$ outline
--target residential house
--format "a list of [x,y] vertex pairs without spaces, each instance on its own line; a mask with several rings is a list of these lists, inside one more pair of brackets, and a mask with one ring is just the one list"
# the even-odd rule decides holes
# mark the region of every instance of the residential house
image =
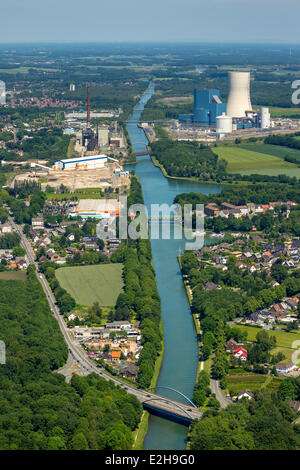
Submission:
[[280,286],[280,285],[277,281],[273,280],[272,282],[271,280],[271,286],[274,287]]
[[247,390],[244,390],[242,391],[238,394],[237,399],[239,401],[243,399],[244,398],[246,398],[250,400],[254,397],[251,391]]
[[216,289],[218,289],[218,287],[215,283],[211,282],[207,282],[204,287],[204,288],[206,291],[210,291]]
[[75,235],[72,233],[71,233],[67,235],[67,239],[72,242],[75,240]]
[[121,351],[119,350],[113,350],[111,351],[110,351],[108,355],[110,359],[114,362],[118,362],[121,358]]
[[92,249],[97,249],[98,247],[97,240],[99,239],[95,236],[86,236],[84,237],[83,238],[83,243],[85,247],[85,248]]
[[124,330],[129,329],[129,331],[132,327],[133,326],[129,321],[123,320],[124,321],[119,321],[109,322],[105,324],[105,328],[108,329],[117,330]]
[[76,319],[77,317],[74,313],[70,313],[72,314],[69,314],[67,318],[68,318],[68,321],[71,321]]
[[236,349],[235,349],[232,355],[234,357],[243,361],[246,361],[247,359],[247,350],[241,346],[240,346]]
[[12,232],[12,228],[10,224],[9,223],[5,223],[0,226],[1,233],[3,234],[7,233],[11,233]]
[[237,267],[240,269],[245,269],[247,266],[248,265],[240,261],[239,260],[236,264],[236,268]]
[[246,258],[249,258],[253,256],[253,250],[251,248],[247,248],[243,251],[245,252],[243,253]]
[[238,348],[239,344],[232,338],[228,340],[226,344],[226,352],[228,352],[232,353]]
[[204,213],[208,216],[214,217],[218,217],[220,215],[220,211],[218,207],[215,203],[209,203],[211,204],[207,204],[204,209]]
[[122,370],[121,375],[124,377],[135,379],[136,379],[138,374],[138,369],[140,368],[134,364],[129,364],[127,367]]
[[44,228],[44,221],[43,217],[34,217],[36,218],[32,218],[31,226],[33,230],[43,230]]
[[275,366],[277,372],[279,373],[286,374],[296,370],[298,367],[292,362],[288,362],[286,363],[277,363]]
[[25,270],[27,268],[28,264],[26,260],[22,257],[17,257],[15,258],[15,262],[17,265],[18,269],[23,270]]
[[54,250],[51,248],[47,250],[46,253],[47,256],[50,260],[52,255],[53,256],[55,254],[55,250]]
[[279,316],[283,314],[284,312],[284,311],[280,305],[281,304],[274,304],[269,310],[270,314],[274,314],[275,316]]
[[290,308],[294,310],[297,309],[299,300],[296,296],[295,298],[287,299],[285,302]]
[[294,411],[299,412],[300,412],[300,401],[289,400],[289,405]]

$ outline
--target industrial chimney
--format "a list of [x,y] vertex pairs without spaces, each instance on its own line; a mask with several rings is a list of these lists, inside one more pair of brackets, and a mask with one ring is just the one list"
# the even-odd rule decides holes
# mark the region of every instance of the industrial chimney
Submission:
[[229,94],[227,104],[227,116],[235,118],[239,118],[246,117],[246,111],[252,111],[252,108],[250,96],[250,72],[229,72],[228,79],[229,77]]
[[88,82],[87,87],[87,128],[90,128],[90,85]]

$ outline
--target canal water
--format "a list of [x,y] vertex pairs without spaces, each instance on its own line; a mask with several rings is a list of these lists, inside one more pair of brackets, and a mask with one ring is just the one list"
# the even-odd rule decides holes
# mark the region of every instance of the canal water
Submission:
[[[198,363],[198,349],[196,333],[185,289],[183,284],[177,257],[180,252],[184,252],[185,240],[167,240],[159,239],[151,241],[154,265],[159,293],[161,298],[165,348],[162,366],[157,385],[157,391],[160,395],[186,403],[184,398],[172,391],[160,387],[171,387],[192,398]],[[154,166],[149,156],[137,157],[137,164],[127,166],[128,171],[134,170],[141,182],[145,204],[149,211],[151,204],[172,204],[175,196],[180,193],[195,192],[201,192],[205,194],[216,193],[220,191],[220,186],[168,179],[164,177],[160,169]],[[188,428],[155,416],[149,416],[149,428],[144,443],[144,449],[153,450],[182,450],[186,448]],[[135,152],[146,152],[147,140],[143,131],[137,125],[143,108],[154,92],[154,85],[150,84],[148,89],[140,101],[127,125],[128,132]]]

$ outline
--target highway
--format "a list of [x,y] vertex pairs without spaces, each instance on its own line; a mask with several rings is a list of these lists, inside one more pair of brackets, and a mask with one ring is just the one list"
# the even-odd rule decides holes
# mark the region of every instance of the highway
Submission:
[[135,395],[142,404],[146,401],[150,405],[158,410],[165,411],[183,418],[194,419],[200,419],[203,413],[197,408],[192,407],[190,404],[187,405],[177,401],[169,399],[146,390],[140,389],[126,383],[117,378],[113,377],[104,370],[96,366],[90,359],[87,354],[75,339],[71,336],[70,331],[67,327],[65,322],[56,304],[54,296],[44,275],[38,272],[38,265],[35,260],[35,254],[29,242],[24,234],[21,226],[17,225],[10,216],[9,221],[14,231],[18,233],[21,239],[21,244],[25,250],[30,264],[34,264],[36,268],[37,277],[42,286],[48,301],[52,313],[58,322],[65,341],[69,350],[69,355],[82,369],[86,374],[95,373],[107,380],[111,380],[117,385],[121,387],[131,394]]

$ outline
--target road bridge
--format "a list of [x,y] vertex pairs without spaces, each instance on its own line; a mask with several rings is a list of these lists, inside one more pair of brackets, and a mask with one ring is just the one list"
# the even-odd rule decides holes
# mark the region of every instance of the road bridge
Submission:
[[[13,228],[19,235],[21,239],[21,244],[25,250],[30,263],[35,265],[38,279],[42,286],[49,304],[52,314],[57,320],[65,341],[69,350],[69,361],[74,364],[74,362],[80,366],[84,375],[91,373],[95,373],[106,380],[111,380],[116,385],[121,387],[129,393],[136,396],[146,410],[152,413],[185,425],[189,425],[192,420],[202,418],[202,413],[187,397],[173,389],[171,389],[183,396],[189,402],[186,404],[161,396],[148,390],[139,389],[133,385],[130,385],[115,377],[109,374],[102,368],[93,363],[86,353],[72,335],[58,309],[55,299],[48,283],[44,275],[38,272],[38,266],[35,254],[29,242],[23,232],[22,227],[16,224],[10,216],[9,221]],[[65,371],[70,375],[69,370]]]

